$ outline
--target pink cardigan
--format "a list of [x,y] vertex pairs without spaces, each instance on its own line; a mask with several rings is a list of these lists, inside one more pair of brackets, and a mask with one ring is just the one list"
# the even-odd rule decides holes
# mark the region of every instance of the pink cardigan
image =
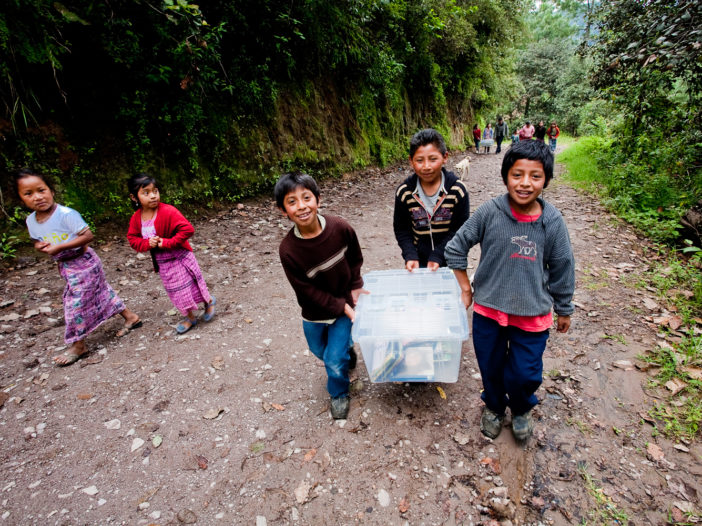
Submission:
[[[156,217],[154,225],[156,231],[156,235],[162,238],[162,245],[161,250],[168,250],[176,248],[182,248],[192,252],[192,248],[187,240],[194,234],[194,228],[190,222],[173,206],[163,203],[159,203]],[[131,247],[139,252],[145,252],[150,250],[148,239],[143,238],[141,234],[141,208],[133,214],[130,220],[127,238]]]

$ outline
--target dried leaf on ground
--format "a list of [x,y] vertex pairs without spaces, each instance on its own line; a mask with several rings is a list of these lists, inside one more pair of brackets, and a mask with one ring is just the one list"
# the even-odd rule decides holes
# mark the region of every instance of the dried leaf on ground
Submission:
[[303,480],[299,485],[294,491],[295,497],[298,504],[302,504],[306,502],[309,496],[309,492],[312,487],[308,481]]
[[271,407],[279,411],[284,411],[285,409],[285,407],[283,405],[275,403],[273,403],[272,402]]
[[212,367],[217,370],[223,370],[225,367],[224,358],[220,355],[216,355],[218,356],[215,356],[211,363]]
[[398,506],[398,511],[402,514],[406,513],[409,510],[410,506],[410,502],[407,496],[406,496],[401,499],[401,500]]
[[310,450],[304,455],[304,460],[305,462],[309,462],[315,456],[317,452],[317,450],[318,449],[314,448]]
[[673,378],[667,382],[666,381],[665,387],[670,390],[672,395],[675,395],[687,387],[687,383],[679,378]]
[[654,461],[659,461],[664,458],[664,454],[662,450],[659,446],[654,443],[650,442],[647,446],[647,454],[650,459]]
[[653,299],[649,298],[643,298],[642,301],[645,307],[650,310],[659,310],[660,308],[658,304]]
[[702,380],[702,368],[695,366],[686,366],[680,368],[680,371],[685,373],[693,379],[698,380]]
[[195,460],[197,461],[198,467],[198,468],[203,470],[207,469],[208,465],[208,459],[205,457],[201,455],[195,455]]
[[437,386],[437,390],[441,398],[445,400],[447,399],[447,397],[443,389],[439,386]]
[[672,330],[676,330],[680,328],[682,324],[682,319],[681,317],[676,315],[677,316],[671,316],[669,320],[669,326]]
[[627,360],[618,360],[614,362],[611,364],[615,367],[625,370],[633,370],[633,364],[631,361]]

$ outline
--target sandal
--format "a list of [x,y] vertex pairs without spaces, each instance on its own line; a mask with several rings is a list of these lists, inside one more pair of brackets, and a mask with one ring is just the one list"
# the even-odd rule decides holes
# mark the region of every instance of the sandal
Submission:
[[142,320],[138,319],[138,320],[130,325],[126,325],[116,333],[117,338],[118,337],[122,337],[126,335],[133,330],[140,328],[143,324]]
[[[83,357],[87,354],[87,352],[80,354],[76,354],[72,352],[66,351],[60,355],[53,358],[55,366],[60,367],[65,367],[71,365]],[[66,361],[60,363],[56,362],[56,358],[63,357]]]
[[176,327],[176,332],[179,334],[183,334],[187,332],[192,328],[197,325],[197,319],[190,319],[186,317],[184,320],[179,323]]
[[[202,320],[206,322],[210,322],[213,318],[215,314],[216,297],[212,296],[211,295],[211,300],[209,304],[208,304],[202,317]],[[207,312],[210,311],[209,313]]]

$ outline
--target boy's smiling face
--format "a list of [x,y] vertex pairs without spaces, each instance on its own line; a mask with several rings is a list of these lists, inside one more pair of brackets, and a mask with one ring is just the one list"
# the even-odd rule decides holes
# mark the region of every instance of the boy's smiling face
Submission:
[[540,161],[525,159],[518,159],[508,171],[506,184],[510,203],[513,209],[518,213],[526,215],[537,215],[540,211],[540,206],[536,201],[545,186],[546,178],[543,165]]
[[316,230],[319,225],[317,217],[319,202],[312,191],[300,185],[286,194],[283,203],[283,210],[289,219],[297,225],[300,231],[304,233]]
[[447,159],[447,154],[442,154],[435,144],[432,143],[419,147],[410,159],[412,167],[422,182],[430,185],[440,180],[441,174],[441,170]]

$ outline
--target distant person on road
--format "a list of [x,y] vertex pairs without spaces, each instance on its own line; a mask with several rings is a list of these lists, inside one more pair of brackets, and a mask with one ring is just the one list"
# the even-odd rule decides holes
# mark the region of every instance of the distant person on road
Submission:
[[533,125],[531,125],[530,121],[526,121],[525,125],[519,130],[519,141],[527,140],[531,140],[535,133],[535,129]]
[[130,220],[127,236],[130,246],[138,252],[150,252],[155,272],[159,275],[169,298],[173,304],[184,317],[176,327],[176,332],[183,335],[199,323],[195,313],[199,303],[203,304],[204,312],[201,319],[206,322],[211,321],[215,314],[216,299],[210,293],[188,240],[195,232],[194,228],[176,207],[161,202],[159,189],[156,179],[148,174],[142,173],[132,177],[128,182],[129,195],[136,210]]
[[327,374],[327,389],[331,399],[331,414],[334,419],[346,419],[349,411],[349,370],[355,368],[357,359],[351,336],[352,323],[355,317],[354,309],[360,295],[367,292],[362,287],[361,267],[363,262],[362,252],[355,231],[344,219],[336,216],[319,214],[320,191],[314,179],[307,174],[295,173],[286,173],[280,177],[273,190],[277,207],[293,222],[293,226],[280,244],[279,255],[285,273],[295,293],[302,312],[303,329],[310,351],[324,363]]
[[444,165],[448,157],[445,141],[439,132],[433,129],[424,129],[414,135],[410,141],[409,158],[414,173],[403,181],[396,190],[393,223],[394,233],[401,250],[406,269],[410,272],[421,267],[436,270],[447,265],[444,256],[444,247],[469,216],[469,197],[467,187],[454,173],[446,170]]
[[[545,144],[535,141],[520,141],[509,149],[504,156],[501,173],[508,192],[480,206],[447,245],[445,254],[448,265],[454,272],[462,291],[461,299],[467,309],[475,299],[473,321],[473,342],[484,388],[481,397],[485,404],[481,419],[481,433],[495,439],[502,430],[506,408],[511,408],[513,434],[519,440],[526,440],[533,432],[532,408],[539,403],[535,393],[542,381],[543,355],[553,321],[552,308],[557,315],[557,332],[567,332],[574,309],[572,301],[575,284],[573,253],[565,221],[558,210],[539,196],[553,177],[553,155]],[[472,288],[466,271],[468,251],[476,244],[480,245],[481,253]]]
[[497,123],[495,127],[495,138],[497,147],[496,150],[496,154],[501,153],[501,145],[504,139],[509,136],[509,128],[506,122],[504,121],[502,116],[498,116]]
[[32,212],[26,219],[27,227],[35,249],[50,256],[57,264],[59,273],[66,283],[63,294],[63,306],[65,322],[65,343],[70,347],[52,360],[58,366],[69,366],[88,353],[84,338],[115,314],[120,314],[126,322],[116,335],[121,336],[142,326],[139,316],[128,308],[107,282],[101,260],[93,249],[87,246],[95,239],[89,226],[76,210],[54,202],[54,190],[46,177],[29,169],[21,169],[15,176],[16,190],[21,200]]
[[557,140],[560,134],[560,130],[555,121],[551,121],[549,128],[547,130],[547,134],[549,138],[549,144],[551,151],[555,153],[556,150]]
[[490,149],[494,142],[494,131],[492,128],[490,123],[488,123],[483,131],[483,135],[481,143],[484,149],[484,153],[489,153]]
[[544,140],[546,133],[546,128],[543,120],[540,120],[537,126],[535,127],[534,136],[535,139],[541,142],[544,142]]
[[472,134],[473,132],[473,138],[475,146],[475,150],[476,154],[479,154],[480,144],[481,139],[482,135],[481,134],[481,130],[476,122],[473,127]]

